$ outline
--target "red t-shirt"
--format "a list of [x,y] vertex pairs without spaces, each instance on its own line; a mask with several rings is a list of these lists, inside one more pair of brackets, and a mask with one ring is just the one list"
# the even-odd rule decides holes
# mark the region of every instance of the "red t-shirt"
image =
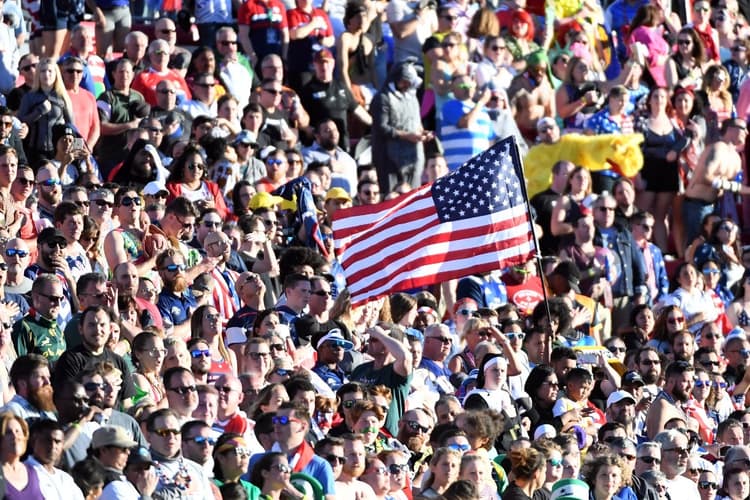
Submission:
[[543,292],[541,282],[538,276],[532,276],[526,283],[520,284],[511,284],[504,279],[503,280],[506,286],[508,302],[516,305],[521,313],[525,315],[530,315],[536,305],[543,300]]
[[310,24],[314,18],[319,18],[324,20],[327,26],[326,30],[316,29],[308,35],[308,37],[319,38],[329,37],[334,35],[333,29],[327,14],[322,9],[314,8],[310,14],[299,8],[295,8],[287,12],[287,20],[288,28],[291,29]]
[[[152,67],[138,73],[131,84],[131,88],[141,93],[147,103],[153,106],[157,106],[156,97],[156,87],[159,82],[163,80],[171,81],[179,87],[178,92],[178,103],[183,101],[192,99],[190,91],[184,79],[177,70],[170,69],[163,73],[157,73]],[[179,94],[183,94],[184,98],[180,99]]]
[[[96,99],[90,92],[80,87],[77,93],[68,90],[68,94],[74,111],[73,115],[74,123],[78,131],[84,140],[87,140],[93,130],[99,126],[99,117]],[[94,147],[94,144],[89,144],[90,149]]]

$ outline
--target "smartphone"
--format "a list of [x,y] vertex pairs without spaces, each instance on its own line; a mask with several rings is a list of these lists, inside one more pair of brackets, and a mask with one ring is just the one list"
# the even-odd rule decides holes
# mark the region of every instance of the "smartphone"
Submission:
[[85,145],[85,141],[81,138],[75,138],[73,141],[72,150],[84,150],[86,149]]

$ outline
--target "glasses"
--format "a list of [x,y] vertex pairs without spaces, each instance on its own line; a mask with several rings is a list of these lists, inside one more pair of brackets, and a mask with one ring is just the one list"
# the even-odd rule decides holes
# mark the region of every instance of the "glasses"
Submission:
[[668,452],[673,452],[678,455],[685,456],[689,455],[689,449],[687,448],[676,447],[674,448],[664,448],[663,451]]
[[338,465],[342,465],[346,462],[346,458],[341,456],[331,454],[324,457],[326,461],[327,461],[334,467]]
[[211,354],[209,349],[203,350],[198,349],[196,350],[192,350],[191,353],[191,357],[195,359],[202,357],[210,357]]
[[53,187],[58,185],[62,185],[60,179],[56,178],[51,178],[43,181],[38,181],[38,184],[45,187]]
[[276,374],[282,377],[291,376],[291,370],[289,370],[280,368],[275,370],[272,373]]
[[357,399],[355,400],[350,400],[344,401],[342,402],[342,406],[346,409],[351,409],[356,403],[360,401],[365,401],[362,399]]
[[224,46],[237,45],[238,42],[235,40],[224,40],[219,42],[220,45]]
[[615,207],[597,207],[597,209],[601,212],[613,212],[615,211]]
[[216,443],[216,439],[210,437],[198,436],[194,436],[196,437],[186,439],[186,441],[191,441],[198,445],[207,444],[210,446],[214,446]]
[[171,436],[176,436],[180,435],[180,430],[178,429],[160,428],[162,429],[154,429],[153,432],[159,436],[163,438],[167,438]]
[[702,271],[703,274],[707,276],[714,275],[719,275],[720,273],[721,272],[717,269],[706,269]]
[[280,472],[283,473],[290,473],[292,470],[290,466],[286,464],[278,463],[280,464],[274,464],[271,468],[275,469]]
[[713,388],[717,388],[726,389],[728,385],[726,382],[713,382],[712,385]]
[[660,465],[661,461],[660,459],[655,457],[649,456],[641,456],[643,457],[638,457],[638,459],[650,465]]
[[25,186],[33,186],[34,184],[34,180],[32,179],[23,178],[17,177],[16,180],[19,184],[21,184]]
[[686,39],[688,40],[684,40],[684,39],[682,40],[678,40],[678,42],[677,42],[679,45],[688,46],[692,44],[692,40]]
[[137,206],[141,206],[142,202],[140,197],[125,197],[120,200],[120,205],[123,206],[128,207],[134,204]]
[[494,51],[498,51],[505,50],[507,47],[504,45],[497,45],[489,47]]
[[[720,366],[720,363],[717,361],[713,361],[707,360],[709,361],[701,361],[700,364],[705,367],[711,367],[716,366],[716,367]],[[711,337],[706,337],[709,338],[717,338],[713,336]]]
[[[442,18],[450,21],[454,21],[458,19],[458,16],[447,15],[443,15]],[[444,44],[442,45],[445,46],[450,46],[452,45]],[[457,44],[453,43],[452,46],[454,46]]]
[[425,434],[429,432],[429,427],[422,426],[422,425],[415,421],[407,421],[406,423],[409,428],[413,431],[423,433]]
[[457,314],[464,316],[467,316],[478,317],[478,313],[477,310],[469,309],[461,309],[457,311]]
[[667,321],[668,324],[683,324],[685,320],[681,317],[671,317],[673,318],[668,318]]
[[284,345],[282,344],[271,344],[270,347],[272,350],[279,351],[284,351],[286,350]]
[[204,88],[210,88],[215,86],[215,83],[199,82],[193,82],[193,85],[196,86]]
[[694,10],[696,12],[709,12],[710,10],[710,8],[706,7],[695,7]]
[[220,393],[228,394],[236,390],[236,389],[233,388],[229,386],[216,386],[217,391],[222,392]]
[[323,297],[328,297],[332,296],[332,292],[330,291],[322,290],[318,290],[311,293],[314,295],[315,295]]
[[81,74],[83,73],[83,69],[69,68],[64,71],[68,74]]
[[376,467],[372,468],[367,471],[365,471],[365,474],[373,473],[377,475],[386,475],[388,472],[388,468],[384,467]]
[[163,94],[176,94],[176,90],[172,89],[158,89],[157,92]]
[[182,396],[192,393],[197,391],[197,387],[194,385],[190,386],[186,386],[171,388],[170,388],[166,390],[172,391]]
[[514,333],[510,332],[512,333],[507,333],[505,334],[507,338],[511,341],[518,339],[522,341],[525,337],[525,333],[521,332],[522,333]]
[[166,356],[167,352],[167,349],[153,348],[147,351],[147,352],[150,356],[155,357],[162,356]]
[[38,295],[45,298],[52,304],[59,304],[64,300],[64,296],[49,295],[40,292]]
[[109,209],[113,208],[114,204],[114,203],[105,200],[99,199],[95,200],[94,201],[94,202],[98,207],[103,208]]
[[282,165],[284,162],[284,160],[272,158],[269,159],[265,162],[270,165]]
[[188,170],[194,171],[200,169],[200,170],[204,170],[205,169],[205,165],[201,163],[191,163],[187,165]]
[[29,252],[25,250],[12,248],[9,248],[5,250],[5,252],[6,256],[10,257],[17,256],[23,258],[28,256]]
[[84,207],[88,208],[90,205],[90,201],[86,200],[82,200],[84,201],[76,201],[74,202],[77,206],[82,208]]
[[471,446],[468,444],[459,444],[456,443],[449,445],[448,448],[464,453],[470,450]]
[[647,359],[641,361],[641,364],[649,366],[654,365],[659,365],[661,364],[660,360]]
[[554,467],[561,467],[562,465],[562,459],[549,459],[548,458],[547,463]]
[[548,385],[553,388],[559,388],[559,382],[545,381],[541,383],[544,384]]
[[474,86],[470,83],[462,83],[457,85],[459,89],[466,90],[471,90],[473,87]]
[[210,221],[206,220],[204,221],[203,222],[203,226],[207,228],[215,228],[213,227],[220,228],[222,224],[222,222],[220,221]]
[[699,481],[698,484],[699,488],[706,490],[711,489],[711,490],[715,490],[719,489],[717,483],[709,481]]
[[608,349],[611,353],[615,354],[620,353],[624,353],[627,351],[626,347],[622,346],[623,347],[617,346],[612,346],[608,347]]
[[273,89],[263,88],[263,91],[273,95],[280,95],[282,94],[282,90]]
[[270,220],[264,219],[263,222],[264,225],[268,227],[275,226],[278,224],[276,220]]
[[711,383],[710,381],[696,380],[694,382],[694,387],[697,388],[701,388],[705,387],[707,388],[711,387]]
[[32,63],[32,64],[25,65],[21,67],[20,68],[21,71],[29,71],[33,69],[36,69],[37,65],[36,63]]
[[285,426],[290,424],[292,422],[303,423],[302,420],[293,417],[283,416],[273,416],[272,419],[272,424]]
[[94,392],[98,390],[104,391],[113,388],[110,384],[105,382],[99,383],[93,382],[84,383],[83,386],[86,392]]
[[248,354],[251,358],[255,360],[259,360],[262,358],[266,358],[270,357],[270,352],[249,352]]
[[443,344],[444,345],[448,345],[452,343],[452,339],[450,337],[432,336],[428,336],[427,339],[437,340]]
[[170,272],[176,272],[178,271],[183,272],[186,270],[186,266],[183,264],[170,264],[166,266],[161,269]]

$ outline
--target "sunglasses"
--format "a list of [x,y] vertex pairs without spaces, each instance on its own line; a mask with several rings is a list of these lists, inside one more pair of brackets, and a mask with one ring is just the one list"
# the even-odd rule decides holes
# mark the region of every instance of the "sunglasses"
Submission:
[[280,95],[282,94],[282,90],[278,90],[274,89],[262,88],[263,91],[273,95]]
[[562,465],[562,459],[549,459],[548,458],[547,463],[554,467],[561,467]]
[[102,390],[103,392],[107,387],[111,388],[110,384],[104,383],[89,382],[84,384],[83,385],[85,391],[89,392],[93,392],[98,390]]
[[249,352],[248,354],[252,359],[256,360],[260,360],[261,358],[265,358],[270,357],[270,352]]
[[350,400],[344,401],[342,402],[342,406],[346,409],[351,409],[356,403],[360,401],[365,401],[362,399],[358,399],[356,400]]
[[58,186],[56,185],[61,185],[61,183],[60,179],[55,178],[51,178],[43,181],[39,181],[38,184],[42,186],[49,187]]
[[125,197],[120,200],[120,205],[123,206],[128,207],[134,204],[137,206],[141,206],[142,202],[140,197]]
[[328,297],[332,296],[332,293],[330,291],[322,290],[317,290],[319,291],[310,292],[314,295],[315,295],[323,297]]
[[607,348],[611,353],[615,354],[620,353],[625,353],[627,349],[626,348],[626,347],[611,346]]
[[418,422],[414,421],[407,421],[406,423],[407,425],[412,431],[424,433],[425,434],[429,432],[429,427],[421,426]]
[[21,67],[20,68],[21,71],[28,71],[32,69],[36,69],[37,65],[36,63],[32,63],[32,64],[25,65]]
[[299,419],[293,417],[283,416],[275,416],[273,417],[272,418],[272,424],[276,425],[280,425],[284,426],[288,425],[292,422],[302,423],[303,422]]
[[706,269],[702,271],[703,274],[707,276],[714,275],[719,275],[720,273],[721,272],[717,269]]
[[160,428],[162,429],[154,429],[153,432],[159,436],[163,438],[167,438],[171,436],[177,436],[180,434],[180,430],[178,429]]
[[683,324],[685,320],[683,319],[685,318],[668,318],[667,321],[668,324]]
[[702,388],[704,387],[708,388],[711,387],[711,382],[709,381],[695,380],[694,383],[694,387],[698,388]]
[[222,223],[221,221],[209,221],[205,220],[207,221],[203,221],[203,226],[207,228],[221,227]]
[[409,468],[408,464],[392,464],[388,466],[388,472],[392,475],[399,475],[397,474],[408,472]]
[[28,256],[29,252],[25,250],[12,248],[9,248],[5,250],[5,252],[6,256],[10,257],[17,256],[23,258]]
[[658,465],[662,462],[659,458],[648,456],[642,456],[644,457],[639,457],[637,458],[645,463],[652,465],[654,464]]
[[191,163],[187,165],[187,168],[192,171],[194,171],[198,169],[203,170],[205,170],[205,165],[201,163]]
[[176,90],[172,89],[160,89],[156,92],[163,94],[176,94]]
[[197,82],[193,82],[193,85],[196,86],[204,88],[210,88],[215,86],[215,83]]
[[346,458],[341,456],[331,454],[324,457],[326,461],[327,461],[333,466],[342,465],[346,462]]
[[452,339],[449,337],[429,336],[425,338],[429,339],[436,340],[440,342],[444,345],[448,345],[452,343]]
[[284,160],[272,158],[269,159],[265,162],[270,165],[282,165],[284,162]]
[[712,385],[713,388],[717,388],[726,389],[728,385],[726,382],[713,382]]
[[690,451],[688,448],[674,447],[676,448],[664,448],[663,451],[668,452],[673,452],[678,455],[685,456],[689,455]]
[[199,436],[198,436],[188,439],[188,440],[200,445],[203,444],[207,444],[210,446],[214,446],[216,443],[216,439],[209,437]]
[[276,464],[271,467],[282,473],[289,473],[293,470],[292,469],[289,465],[285,464]]
[[272,372],[282,377],[291,376],[292,371],[287,369],[278,368]]
[[491,46],[491,50],[496,51],[505,50],[507,47],[504,45],[494,45],[496,46]]
[[34,180],[32,179],[20,178],[16,178],[16,181],[20,184],[24,185],[25,186],[33,186],[34,184]]
[[691,44],[692,42],[692,40],[688,40],[690,39],[686,40],[678,40],[677,44],[678,43],[680,45],[684,45],[686,46]]
[[457,314],[464,316],[467,316],[478,317],[478,313],[476,310],[470,309],[461,309],[457,311]]
[[186,386],[173,388],[166,389],[172,391],[182,396],[192,393],[197,391],[197,387],[194,385],[190,386]]
[[196,359],[202,357],[210,357],[211,353],[210,354],[210,350],[206,349],[207,350],[195,349],[197,350],[192,350],[191,353],[192,358]]
[[454,444],[456,443],[449,445],[448,448],[464,453],[470,450],[471,446],[468,444]]
[[186,266],[183,264],[170,264],[166,266],[161,269],[165,270],[169,272],[184,271],[186,270]]
[[39,295],[45,298],[52,304],[59,304],[64,300],[64,296],[46,295],[48,294],[39,293]]
[[512,333],[507,333],[505,334],[507,338],[511,341],[513,341],[517,339],[522,341],[525,337],[525,333],[521,332],[522,333],[514,333],[510,332]]
[[597,207],[597,209],[601,212],[614,212],[616,208],[612,207]]
[[712,490],[716,490],[719,488],[718,487],[717,483],[709,481],[699,481],[698,484],[699,488],[706,490],[710,489]]
[[235,40],[224,40],[219,42],[219,44],[223,46],[236,45],[238,42]]
[[270,348],[277,351],[284,351],[286,350],[284,345],[282,344],[272,344],[271,343]]
[[83,70],[81,69],[70,68],[65,70],[65,72],[68,74],[82,74],[83,72]]

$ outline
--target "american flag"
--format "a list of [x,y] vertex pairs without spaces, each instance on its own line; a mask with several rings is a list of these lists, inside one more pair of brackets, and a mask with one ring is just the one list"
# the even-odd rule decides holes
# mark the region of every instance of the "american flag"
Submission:
[[534,252],[533,234],[525,200],[521,164],[515,139],[510,137],[497,143],[480,155],[476,156],[448,175],[397,198],[377,205],[355,207],[337,212],[333,225],[336,249],[344,269],[353,304],[401,291],[408,290],[526,262]]

